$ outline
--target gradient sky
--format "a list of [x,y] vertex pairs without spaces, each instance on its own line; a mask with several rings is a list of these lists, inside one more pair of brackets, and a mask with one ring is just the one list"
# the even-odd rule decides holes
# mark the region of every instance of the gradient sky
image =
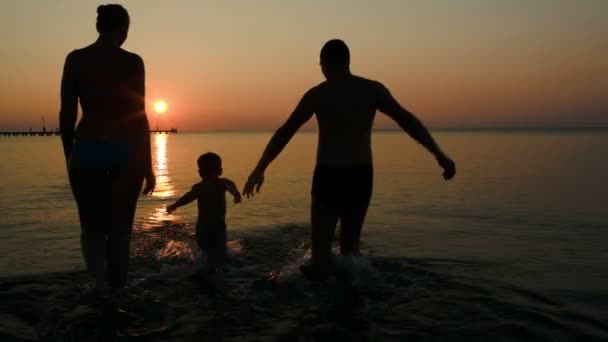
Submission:
[[[162,98],[169,103],[169,111],[158,119],[161,128],[169,126],[184,130],[267,129],[275,127],[284,120],[307,89],[323,80],[318,61],[319,49],[330,38],[344,38],[351,50],[351,69],[354,73],[384,82],[404,106],[419,116],[428,126],[438,128],[526,126],[608,126],[608,1],[600,0],[523,0],[417,1],[395,0],[363,1],[354,0],[334,1],[315,0],[299,1],[201,1],[197,0],[163,1],[119,1],[131,14],[131,29],[124,48],[142,55],[147,68],[147,104]],[[49,128],[56,125],[59,105],[59,83],[65,55],[72,50],[88,45],[96,39],[95,20],[98,1],[68,0],[41,1],[27,0],[1,0],[0,5],[0,71],[0,130],[38,128],[44,115]],[[384,117],[376,121],[378,127],[397,127]],[[155,126],[156,115],[151,108],[147,113]]]

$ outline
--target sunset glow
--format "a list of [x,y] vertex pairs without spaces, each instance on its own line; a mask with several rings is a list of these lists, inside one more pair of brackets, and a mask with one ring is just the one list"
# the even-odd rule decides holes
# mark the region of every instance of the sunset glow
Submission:
[[[128,37],[122,48],[141,56],[145,64],[146,96],[150,114],[165,125],[191,131],[212,130],[269,130],[280,126],[306,91],[325,80],[319,65],[319,52],[325,41],[334,38],[343,39],[350,48],[352,73],[384,83],[398,101],[432,128],[608,126],[608,63],[606,17],[608,1],[539,0],[535,1],[388,1],[372,2],[360,0],[289,2],[271,0],[262,2],[213,2],[185,0],[179,2],[122,0],[132,19]],[[0,63],[3,67],[3,79],[0,83],[0,127],[6,130],[26,130],[40,125],[40,117],[58,111],[62,67],[68,53],[93,43],[98,37],[95,27],[97,2],[70,0],[55,2],[0,0]],[[397,125],[384,115],[377,115],[376,127],[398,129]]]

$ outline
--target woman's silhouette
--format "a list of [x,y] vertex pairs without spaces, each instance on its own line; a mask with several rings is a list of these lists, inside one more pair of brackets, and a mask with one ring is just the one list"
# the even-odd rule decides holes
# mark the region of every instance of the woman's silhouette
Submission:
[[[92,277],[94,290],[99,291],[105,289],[106,279],[111,289],[120,289],[126,285],[129,260],[130,239],[136,204],[144,179],[146,183],[143,194],[151,193],[155,185],[155,178],[152,170],[149,131],[149,127],[145,111],[145,76],[143,60],[137,55],[120,48],[127,36],[129,25],[129,15],[121,5],[102,5],[97,8],[97,30],[99,34],[97,41],[87,47],[71,52],[66,58],[61,86],[60,128],[71,187],[78,207],[81,226],[81,247],[88,271]],[[78,100],[82,109],[82,117],[76,128]]]

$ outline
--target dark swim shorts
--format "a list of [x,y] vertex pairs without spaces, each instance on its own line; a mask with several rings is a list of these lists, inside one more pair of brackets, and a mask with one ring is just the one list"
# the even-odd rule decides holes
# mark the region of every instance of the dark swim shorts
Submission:
[[196,239],[199,246],[204,253],[207,253],[211,250],[220,250],[226,248],[227,238],[226,225],[201,225],[197,224],[196,231]]
[[99,139],[77,140],[74,146],[71,157],[71,162],[80,169],[92,172],[105,173],[118,171],[124,168],[128,165],[131,147],[126,143],[113,141],[109,139],[97,138]]
[[370,164],[365,166],[341,167],[317,166],[314,172],[312,186],[312,196],[330,204],[339,205],[369,202],[372,194],[373,178],[373,168]]

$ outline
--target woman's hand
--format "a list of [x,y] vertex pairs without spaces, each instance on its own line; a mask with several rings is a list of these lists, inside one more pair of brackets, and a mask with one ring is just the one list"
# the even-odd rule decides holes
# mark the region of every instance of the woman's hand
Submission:
[[145,177],[145,184],[142,194],[146,195],[152,193],[155,187],[156,183],[155,175],[152,173]]
[[254,195],[254,190],[255,188],[255,192],[259,193],[260,189],[264,182],[264,176],[263,172],[262,172],[255,170],[254,171],[249,177],[244,187],[243,195],[248,198],[253,197]]

